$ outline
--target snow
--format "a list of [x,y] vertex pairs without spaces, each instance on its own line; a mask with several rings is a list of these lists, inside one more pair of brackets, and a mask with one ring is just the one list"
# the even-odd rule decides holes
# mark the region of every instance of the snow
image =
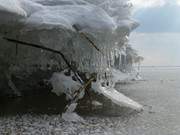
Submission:
[[179,92],[180,84],[180,68],[162,67],[156,68],[152,68],[148,68],[142,69],[143,76],[146,81],[142,81],[138,83],[134,83],[129,85],[119,85],[118,90],[128,95],[134,99],[138,99],[139,102],[144,105],[145,110],[141,113],[123,111],[123,108],[120,112],[117,107],[113,107],[109,106],[106,110],[99,112],[99,115],[87,116],[83,117],[86,122],[70,122],[64,121],[60,115],[38,115],[32,114],[7,116],[5,117],[0,117],[0,134],[23,134],[27,135],[36,134],[44,134],[67,135],[73,134],[86,135],[179,135],[180,131],[180,120],[179,115],[180,105],[180,90]]
[[13,22],[17,22],[17,20],[24,18],[26,18],[27,14],[25,10],[21,7],[20,2],[16,0],[0,0],[0,25],[5,24],[5,25],[9,24],[7,25],[12,25]]
[[38,3],[39,3],[43,5],[49,6],[64,5],[76,5],[74,4],[80,5],[84,5],[88,3],[83,0],[31,0]]
[[77,106],[77,103],[74,103],[70,104],[68,107],[67,105],[67,109],[65,113],[62,113],[62,119],[68,122],[84,122],[84,119],[78,115],[78,114],[74,112]]
[[78,115],[78,114],[74,112],[68,113],[67,112],[62,114],[62,119],[68,122],[84,122],[84,119]]
[[[144,105],[145,110],[141,113],[123,111],[123,108],[120,112],[117,107],[107,106],[109,107],[98,114],[100,115],[86,116],[83,117],[85,122],[70,122],[64,121],[60,115],[40,115],[28,114],[21,116],[17,115],[13,116],[0,117],[0,134],[40,134],[44,134],[67,135],[71,134],[88,135],[179,135],[180,130],[180,121],[179,117],[180,103],[180,90],[179,92],[180,84],[180,68],[172,68],[168,67],[164,68],[161,67],[157,68],[147,68],[142,71],[144,77],[146,81],[142,81],[138,83],[134,83],[129,85],[119,85],[118,90],[128,95],[134,99],[138,99],[139,102]],[[112,117],[115,113],[117,117]]]
[[[131,18],[131,4],[128,3],[128,0],[80,0],[21,0],[3,1],[1,0],[0,9],[0,18],[4,17],[4,12],[11,13],[16,16],[14,18],[15,27],[9,31],[11,37],[23,37],[22,40],[27,39],[31,40],[31,33],[35,39],[33,37],[33,42],[42,44],[43,46],[63,52],[64,55],[70,63],[75,63],[77,70],[86,73],[96,73],[99,78],[94,86],[94,90],[111,99],[114,103],[138,109],[142,107],[136,102],[131,100],[122,94],[117,92],[114,88],[115,83],[128,78],[128,76],[120,72],[120,68],[115,70],[115,57],[125,56],[128,55],[126,49],[128,46],[128,37],[131,31],[137,27],[138,23]],[[50,80],[53,87],[52,91],[58,95],[65,93],[67,100],[73,99],[75,90],[76,92],[81,86],[81,84],[73,80],[73,73],[69,76],[65,75],[64,71],[53,74]],[[6,19],[2,21],[6,27],[0,27],[5,30],[11,23],[12,14],[7,14]],[[131,69],[132,63],[128,65],[127,61],[122,65],[126,64],[125,70]],[[59,60],[59,65],[65,68],[63,60]],[[79,99],[83,97],[84,91],[79,95]],[[102,86],[103,82],[106,86]],[[119,63],[120,66],[123,63]]]
[[132,79],[132,76],[128,75],[130,74],[124,73],[116,69],[112,69],[113,81],[117,83],[120,82],[127,81]]
[[[12,8],[12,12],[15,14],[22,14],[23,12],[19,13],[21,8],[26,15],[24,19],[16,18],[16,25],[22,26],[18,31],[20,35],[19,36],[29,35],[28,31],[34,31],[33,35],[37,35],[35,36],[39,39],[35,42],[39,42],[46,46],[63,51],[70,60],[77,63],[78,67],[77,67],[79,71],[92,73],[96,72],[100,73],[107,72],[107,69],[113,66],[114,60],[114,54],[115,50],[119,50],[118,54],[121,54],[121,46],[126,43],[126,39],[130,32],[138,26],[137,22],[131,19],[131,6],[128,2],[128,0],[110,0],[100,1],[96,0],[92,1],[88,0],[18,0],[13,0],[13,1],[17,7]],[[0,11],[2,14],[7,9],[11,9],[12,2],[11,4],[10,1],[5,2],[3,1],[1,5],[5,8]],[[91,43],[85,39],[88,37],[96,46],[100,51],[99,53],[95,48],[90,45]],[[5,26],[11,25],[9,20],[3,22],[7,25]],[[13,16],[6,16],[6,18],[10,18]],[[83,38],[82,33],[87,36]],[[78,31],[74,27],[74,26],[78,27]]]
[[96,107],[102,106],[103,104],[95,100],[93,100],[92,102],[92,106],[93,105]]
[[0,12],[10,13],[20,15],[18,16],[22,16],[25,17],[26,15],[26,13],[21,6],[19,1],[15,0],[9,0],[3,1],[5,0],[0,0]]
[[[64,92],[66,95],[66,99],[69,100],[73,99],[74,97],[73,98],[75,91],[79,90],[82,86],[81,84],[76,81],[72,80],[73,73],[71,73],[71,76],[66,76],[64,73],[67,71],[63,71],[60,73],[53,73],[52,77],[51,77],[50,81],[53,87],[52,92],[59,96],[63,94]],[[84,92],[82,91],[79,96],[79,100],[80,99],[84,96]]]
[[[25,35],[29,35],[28,31],[34,31],[33,34],[37,36],[42,44],[47,46],[51,48],[60,50],[66,53],[71,61],[78,63],[78,70],[85,72],[106,72],[106,69],[112,67],[114,60],[114,51],[119,49],[119,54],[121,54],[121,46],[126,43],[126,38],[132,30],[138,26],[138,23],[131,19],[131,6],[128,1],[118,0],[93,1],[85,0],[44,0],[12,0],[18,4],[16,4],[18,8],[22,9],[25,13],[26,17],[22,19],[16,18],[16,25],[23,25],[19,30],[23,36]],[[101,52],[101,53],[91,46],[89,42],[80,34],[82,33],[87,36],[97,47]],[[5,2],[1,2],[5,4],[4,8],[10,8]],[[5,21],[7,26],[10,25],[9,21]],[[78,31],[74,27],[74,26],[78,27]],[[6,18],[11,17],[12,16],[6,16]],[[17,12],[12,12],[15,14]],[[70,41],[72,42],[70,45]]]
[[36,3],[30,0],[20,0],[20,4],[22,9],[26,12],[27,16],[28,19],[32,14],[33,14],[42,10],[45,10],[45,7],[42,5],[38,3]]
[[76,110],[77,104],[78,103],[73,103],[68,106],[67,107],[66,113],[70,113],[74,112],[75,108]]
[[97,82],[99,83],[93,83],[92,86],[93,89],[100,94],[101,94],[108,98],[114,103],[120,106],[131,108],[135,110],[139,111],[143,110],[143,106],[138,103],[127,97],[121,93],[117,91],[117,90],[112,87],[104,87],[100,84],[102,83]]

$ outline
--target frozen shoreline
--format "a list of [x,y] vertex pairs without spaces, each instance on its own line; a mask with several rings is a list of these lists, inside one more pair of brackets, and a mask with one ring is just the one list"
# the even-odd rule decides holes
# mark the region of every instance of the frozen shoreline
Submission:
[[60,115],[32,115],[28,114],[21,116],[16,116],[0,117],[0,134],[7,132],[17,134],[17,133],[26,134],[52,134],[73,135],[79,133],[79,135],[89,134],[90,135],[117,135],[168,135],[172,134],[175,135],[179,135],[180,130],[180,121],[179,117],[180,107],[179,108],[180,100],[180,90],[179,92],[180,84],[179,85],[180,77],[180,69],[172,70],[152,70],[143,69],[143,74],[145,81],[143,81],[126,85],[117,86],[123,94],[127,95],[132,98],[144,105],[145,109],[143,113],[138,113],[132,112],[131,114],[125,115],[126,111],[125,110],[124,115],[120,114],[120,116],[113,117],[109,115],[114,111],[118,111],[115,109],[108,112],[109,116],[105,115],[85,116],[85,123],[78,123],[66,122],[61,119]]

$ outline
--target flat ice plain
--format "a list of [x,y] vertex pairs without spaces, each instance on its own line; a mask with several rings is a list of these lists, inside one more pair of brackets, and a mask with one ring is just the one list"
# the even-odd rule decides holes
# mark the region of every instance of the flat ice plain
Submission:
[[180,133],[180,68],[170,67],[147,67],[142,69],[142,73],[144,81],[134,82],[127,84],[120,84],[116,86],[122,93],[135,100],[144,106],[144,111],[140,113],[133,112],[129,110],[119,109],[115,107],[110,109],[103,110],[100,114],[91,116],[87,115],[83,116],[85,121],[77,123],[73,122],[67,122],[63,121],[60,115],[32,115],[28,114],[21,116],[14,116],[0,117],[0,134],[11,134],[40,135],[38,134],[47,135],[51,134],[64,135],[179,135]]

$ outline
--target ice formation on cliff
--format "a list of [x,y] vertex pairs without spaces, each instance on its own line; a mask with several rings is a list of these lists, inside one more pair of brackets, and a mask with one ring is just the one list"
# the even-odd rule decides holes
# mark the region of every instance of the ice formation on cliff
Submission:
[[[4,12],[0,14],[6,13],[8,15],[4,21],[3,17],[5,16],[0,16],[1,24],[10,25],[14,21],[16,25],[22,26],[17,30],[21,32],[20,34],[24,35],[30,31],[37,31],[33,33],[39,38],[39,40],[42,44],[51,48],[63,51],[70,61],[76,62],[77,66],[80,71],[87,72],[106,72],[107,68],[113,67],[114,63],[114,57],[119,54],[121,54],[122,47],[126,42],[128,34],[129,36],[130,31],[137,27],[137,23],[130,19],[130,10],[131,6],[127,4],[124,0],[116,0],[94,1],[72,0],[12,0],[14,1],[9,0],[1,2],[0,9]],[[99,50],[99,51],[91,46],[89,42],[83,37],[81,33],[84,33],[88,38],[92,40]],[[14,14],[21,18],[17,18],[12,21]],[[74,28],[77,27],[78,31]]]
[[[128,54],[128,37],[131,31],[137,27],[138,23],[131,19],[131,13],[130,11],[132,7],[128,0],[5,0],[0,0],[0,25],[1,29],[0,32],[2,36],[9,36],[13,38],[17,38],[22,40],[26,39],[29,41],[41,44],[46,47],[63,52],[68,61],[77,68],[78,71],[89,74],[93,73],[97,73],[97,80],[99,80],[94,88],[97,89],[101,88],[102,83],[107,82],[105,87],[109,87],[113,88],[115,82],[120,81],[121,77],[117,79],[117,75],[121,76],[121,74],[116,74],[121,71],[126,72],[132,70],[133,56]],[[65,88],[70,90],[66,93],[70,93],[73,87],[78,86],[77,82],[71,80],[72,87],[66,84],[69,78],[64,76],[60,73],[58,76],[55,72],[51,80],[54,87],[53,92],[58,93],[58,89]],[[46,62],[58,63],[62,69],[68,66],[62,60],[49,59],[51,60]],[[60,77],[61,86],[55,83],[58,79]],[[29,52],[30,57],[35,57],[34,52]],[[34,62],[29,60],[27,65]],[[46,61],[40,60],[42,64]],[[70,99],[70,95],[66,97]],[[4,43],[8,45],[8,42]],[[40,53],[43,53],[42,49]],[[100,85],[100,88],[96,87]]]

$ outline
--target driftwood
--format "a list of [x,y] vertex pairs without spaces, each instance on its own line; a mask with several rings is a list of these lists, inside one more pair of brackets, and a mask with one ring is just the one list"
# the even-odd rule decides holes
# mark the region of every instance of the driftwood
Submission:
[[91,78],[81,87],[74,93],[74,96],[73,100],[76,101],[78,97],[78,96],[82,91],[87,89],[87,88],[91,83],[91,82],[95,80],[95,76],[91,76],[93,77],[89,77]]

